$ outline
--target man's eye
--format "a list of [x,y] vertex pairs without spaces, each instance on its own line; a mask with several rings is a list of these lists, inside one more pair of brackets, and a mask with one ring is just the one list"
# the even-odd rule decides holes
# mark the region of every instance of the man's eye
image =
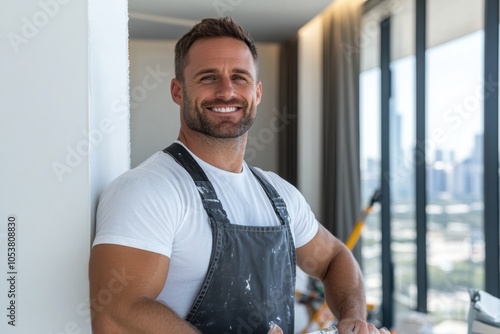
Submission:
[[246,81],[246,78],[245,78],[241,76],[237,76],[233,77],[233,80],[241,81],[240,80]]
[[215,76],[211,75],[207,76],[205,76],[200,79],[203,81],[212,81],[216,79]]

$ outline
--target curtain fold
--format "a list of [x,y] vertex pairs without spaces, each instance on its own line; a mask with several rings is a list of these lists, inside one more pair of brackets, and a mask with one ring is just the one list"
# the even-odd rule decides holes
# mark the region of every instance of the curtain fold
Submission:
[[[323,190],[323,225],[341,240],[345,242],[353,229],[361,208],[360,181],[359,111],[360,33],[360,26],[362,11],[362,0],[339,0],[332,5],[325,14],[323,22],[323,65],[324,69],[323,82]],[[354,250],[354,255],[360,260],[360,249],[359,244]]]
[[279,133],[279,163],[278,167],[279,175],[295,186],[297,186],[298,172],[297,173],[298,159],[298,125],[297,127],[298,104],[298,39],[294,38],[282,44],[280,50],[280,80],[279,97],[280,109],[279,107],[280,119],[286,120],[286,124],[283,124]]

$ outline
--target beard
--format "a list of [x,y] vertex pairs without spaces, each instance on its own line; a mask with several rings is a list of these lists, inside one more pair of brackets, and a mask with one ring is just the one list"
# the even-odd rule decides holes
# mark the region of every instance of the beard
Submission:
[[[256,108],[254,102],[249,106],[247,102],[236,98],[226,101],[218,99],[202,102],[200,106],[191,100],[184,90],[183,95],[183,101],[182,116],[186,124],[190,129],[204,134],[211,137],[221,139],[237,138],[241,136],[249,130],[255,120]],[[232,116],[219,115],[216,120],[211,120],[205,111],[209,105],[225,106],[238,105],[243,109],[243,116],[237,120]]]

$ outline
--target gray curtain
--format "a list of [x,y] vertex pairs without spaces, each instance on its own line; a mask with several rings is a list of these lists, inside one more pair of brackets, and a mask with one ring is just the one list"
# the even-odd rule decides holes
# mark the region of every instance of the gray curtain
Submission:
[[[332,5],[324,17],[323,71],[323,110],[324,114],[323,163],[323,224],[342,241],[346,241],[352,230],[361,209],[360,196],[359,117],[359,82],[360,60],[359,47],[360,23],[362,12],[362,1],[354,0],[341,0]],[[355,255],[359,260],[360,250],[359,243],[354,250]]]
[[298,39],[294,38],[282,44],[280,50],[280,81],[279,100],[280,106],[279,111],[288,124],[283,124],[283,128],[279,133],[279,175],[295,186],[297,186],[297,182],[298,174],[297,170],[298,162],[298,136],[297,131],[298,97]]

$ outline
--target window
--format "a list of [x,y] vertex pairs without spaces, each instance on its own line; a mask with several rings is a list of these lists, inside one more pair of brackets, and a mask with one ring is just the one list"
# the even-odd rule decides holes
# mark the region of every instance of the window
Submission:
[[[467,288],[485,288],[485,278],[492,269],[485,265],[485,251],[484,220],[485,206],[483,185],[485,181],[483,154],[484,146],[484,91],[487,84],[484,73],[484,1],[463,0],[449,1],[427,0],[369,1],[365,4],[363,27],[371,25],[372,36],[366,41],[366,34],[360,34],[365,40],[361,51],[360,100],[362,194],[365,201],[383,180],[380,174],[381,162],[389,156],[390,222],[390,256],[393,262],[394,290],[386,297],[387,291],[381,287],[385,282],[380,264],[381,250],[378,246],[381,222],[376,212],[367,221],[367,229],[363,233],[363,272],[367,276],[368,296],[377,302],[388,300],[394,305],[395,320],[411,310],[426,310],[433,320],[435,330],[446,332],[466,331],[466,320],[470,301]],[[389,144],[384,144],[380,139],[382,87],[390,86],[389,111]],[[380,56],[380,33],[373,29],[373,20],[381,27],[386,17],[390,17],[390,56]],[[416,26],[425,27],[426,52],[424,66],[417,64],[415,47],[418,43]],[[418,185],[425,188],[425,199],[416,195],[417,169],[425,174],[426,182]],[[380,64],[386,62],[383,57],[389,57],[391,74],[386,83],[381,75]],[[425,118],[425,139],[417,145],[416,127],[423,124]],[[426,5],[426,19],[416,23],[417,6]],[[425,74],[425,90],[417,90],[417,76]],[[417,147],[424,147],[426,164],[418,160]],[[427,273],[423,283],[417,267],[420,262]],[[416,104],[425,102],[425,112],[417,115]],[[417,248],[417,239],[423,237],[426,243],[423,248]],[[417,222],[417,212],[424,212],[422,221]],[[422,233],[420,226],[426,226],[426,233]],[[420,249],[427,250],[422,257]],[[491,247],[498,249],[498,243]]]
[[[363,40],[361,54],[361,60],[363,71],[360,76],[360,127],[361,187],[362,205],[368,204],[372,195],[380,186],[380,88],[379,45],[380,32],[378,23],[374,18],[366,16],[362,24],[362,35]],[[382,298],[381,263],[381,240],[379,207],[374,205],[374,212],[365,219],[365,226],[361,237],[362,251],[362,265],[364,276],[368,303],[380,306]]]
[[391,196],[391,248],[394,267],[394,306],[396,319],[407,311],[417,309],[416,258],[415,191],[415,118],[415,55],[414,51],[415,39],[415,14],[414,1],[410,0],[400,1],[400,6],[392,13],[391,22],[391,62],[392,84],[392,97],[390,113],[390,140],[391,178],[390,182]]
[[[428,309],[437,323],[446,320],[466,322],[470,299],[467,287],[483,288],[484,276],[483,197],[483,110],[482,91],[484,35],[479,27],[482,23],[483,4],[478,1],[466,1],[463,8],[443,8],[441,1],[429,1],[427,8],[427,34],[426,113],[427,209],[427,237]],[[466,15],[469,24],[475,24],[476,29],[459,32],[465,23],[461,20]],[[445,38],[449,33],[450,39]]]

